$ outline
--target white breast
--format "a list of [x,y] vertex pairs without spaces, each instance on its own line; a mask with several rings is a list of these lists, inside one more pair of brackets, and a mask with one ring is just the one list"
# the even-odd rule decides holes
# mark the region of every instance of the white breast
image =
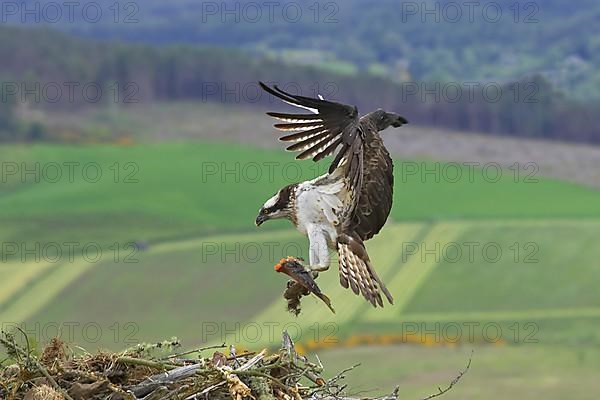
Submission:
[[342,199],[344,195],[344,185],[342,179],[323,184],[323,177],[319,177],[314,180],[304,182],[298,185],[296,201],[297,229],[305,235],[310,230],[316,229],[322,231],[327,236],[328,242],[335,243],[337,236],[337,227],[340,222],[340,217],[343,206]]

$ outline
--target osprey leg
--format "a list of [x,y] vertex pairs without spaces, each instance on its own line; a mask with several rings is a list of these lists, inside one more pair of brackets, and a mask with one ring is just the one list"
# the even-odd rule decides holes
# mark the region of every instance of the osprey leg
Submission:
[[329,250],[325,234],[320,227],[313,225],[309,225],[307,228],[307,233],[309,240],[309,264],[307,267],[310,271],[318,273],[319,272],[323,272],[329,270],[330,262]]

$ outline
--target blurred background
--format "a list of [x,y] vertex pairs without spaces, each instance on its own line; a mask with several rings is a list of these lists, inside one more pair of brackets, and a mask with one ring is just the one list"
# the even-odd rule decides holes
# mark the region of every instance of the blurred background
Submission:
[[[388,393],[398,384],[402,398],[423,398],[454,378],[474,351],[470,373],[445,399],[487,398],[595,399],[600,388],[600,245],[600,12],[600,3],[594,0],[479,1],[475,2],[363,0],[225,1],[56,1],[0,1],[0,321],[4,330],[20,328],[39,344],[58,336],[89,351],[123,349],[141,342],[156,342],[176,336],[188,348],[227,342],[246,349],[278,348],[281,331],[287,329],[305,354],[317,354],[331,374],[360,362],[362,366],[350,372],[350,393],[366,396]],[[289,92],[357,105],[362,114],[380,107],[404,115],[411,124],[382,134],[395,160],[395,204],[385,229],[366,245],[380,275],[396,299],[396,305],[377,310],[338,285],[337,262],[318,281],[338,312],[334,316],[315,298],[305,298],[299,318],[287,313],[282,295],[286,280],[272,269],[282,256],[307,256],[307,241],[286,222],[274,222],[257,229],[253,221],[262,203],[282,186],[325,173],[328,163],[296,162],[278,141],[266,111],[289,110],[258,88],[258,80],[278,84]]]

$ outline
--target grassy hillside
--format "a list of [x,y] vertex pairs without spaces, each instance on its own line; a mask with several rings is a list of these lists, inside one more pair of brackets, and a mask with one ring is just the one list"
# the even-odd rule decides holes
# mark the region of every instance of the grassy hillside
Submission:
[[[256,212],[266,199],[285,184],[315,176],[326,169],[326,163],[295,162],[291,155],[280,151],[252,149],[231,145],[181,142],[124,147],[104,146],[2,146],[0,156],[13,170],[6,170],[0,206],[2,210],[0,237],[4,242],[95,241],[105,247],[116,242],[122,243],[139,240],[160,242],[201,235],[254,230],[253,222]],[[456,182],[443,178],[451,173],[430,174],[423,176],[419,173],[434,169],[443,170],[444,164],[396,161],[396,196],[391,218],[395,221],[500,218],[594,218],[600,216],[600,192],[589,188],[541,178],[536,183],[514,182],[513,171],[506,170],[497,182],[481,170],[475,170],[471,180],[468,171],[463,171],[462,178]],[[283,222],[274,222],[264,229],[279,229],[290,225]],[[416,166],[418,173],[402,173]],[[26,174],[27,169],[39,172]]]
[[[280,330],[288,329],[305,352],[318,352],[333,371],[352,365],[359,359],[365,367],[351,374],[355,392],[382,393],[399,383],[407,394],[418,396],[432,393],[464,366],[470,349],[476,348],[472,373],[450,398],[536,392],[549,399],[564,399],[564,393],[594,393],[599,366],[592,360],[600,342],[600,296],[594,286],[599,279],[595,261],[600,255],[593,243],[600,233],[600,191],[536,176],[537,182],[515,181],[513,171],[505,170],[497,182],[479,170],[459,181],[421,172],[449,166],[429,161],[396,160],[395,201],[391,219],[381,234],[367,244],[372,260],[396,299],[395,306],[376,310],[338,284],[335,259],[330,271],[319,278],[319,285],[331,297],[338,314],[332,315],[316,298],[306,298],[298,319],[285,312],[281,296],[286,280],[271,268],[282,256],[306,256],[306,240],[282,220],[257,229],[253,225],[254,215],[266,197],[290,181],[312,177],[327,167],[295,162],[284,152],[212,143],[182,142],[123,146],[4,146],[0,151],[5,167],[1,198],[0,234],[4,248],[0,265],[0,320],[4,329],[20,323],[35,341],[46,341],[56,334],[87,349],[126,347],[142,341],[152,342],[177,335],[187,347],[209,343],[236,342],[240,348],[277,347]],[[101,258],[90,261],[80,246],[97,242],[102,246]],[[59,245],[63,252],[57,261],[52,259],[52,247],[37,261],[35,246]],[[30,173],[24,182],[19,172],[36,164],[42,172],[38,183]],[[126,246],[132,240],[147,241],[147,249],[136,250]],[[68,258],[64,243],[79,242],[72,260]],[[481,250],[492,245],[503,252],[499,259]],[[83,167],[92,164],[103,173],[97,180],[91,168],[83,175]],[[64,167],[61,180],[51,170],[52,162]],[[78,163],[71,182],[65,164],[71,162]],[[472,258],[468,255],[467,243],[478,244]],[[15,163],[19,171],[14,175],[5,169]],[[388,347],[405,342],[414,346]]]

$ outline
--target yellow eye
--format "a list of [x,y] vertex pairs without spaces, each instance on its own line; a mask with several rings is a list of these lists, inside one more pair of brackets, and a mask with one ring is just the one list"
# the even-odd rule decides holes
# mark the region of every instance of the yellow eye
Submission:
[[262,209],[261,213],[262,211],[262,214],[267,214],[268,213],[267,209]]

